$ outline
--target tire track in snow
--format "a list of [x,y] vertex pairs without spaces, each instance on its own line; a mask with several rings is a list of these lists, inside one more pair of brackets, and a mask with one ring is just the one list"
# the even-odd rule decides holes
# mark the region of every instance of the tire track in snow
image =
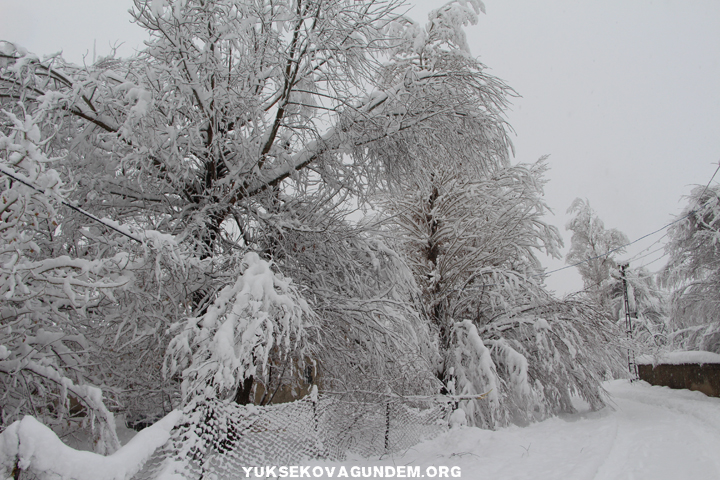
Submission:
[[720,450],[720,431],[716,427],[720,419],[720,403],[713,399],[689,398],[686,392],[656,390],[645,384],[629,384],[616,383],[609,389],[617,405],[615,418],[618,423],[618,433],[612,448],[595,475],[595,480],[626,479],[630,480],[690,478],[696,480],[720,478],[720,460],[717,455]]
[[[633,399],[646,404],[658,406],[669,409],[678,413],[693,417],[705,427],[712,427],[715,433],[720,434],[720,398],[709,397],[699,392],[684,390],[673,390],[667,387],[653,386],[642,381],[634,385],[624,384],[617,384],[613,390],[616,397]],[[643,388],[633,389],[636,385]]]

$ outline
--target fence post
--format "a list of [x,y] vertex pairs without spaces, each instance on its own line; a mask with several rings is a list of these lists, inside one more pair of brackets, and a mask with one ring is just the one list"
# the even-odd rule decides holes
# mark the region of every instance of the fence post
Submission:
[[316,457],[321,458],[322,456],[323,444],[320,438],[319,425],[319,418],[317,409],[318,405],[318,393],[317,386],[313,385],[310,395],[311,403],[312,401],[313,420],[315,436],[315,441]]
[[387,453],[389,453],[389,446],[390,424],[390,401],[388,400],[386,404],[386,421],[385,440],[385,444],[384,445],[386,454]]

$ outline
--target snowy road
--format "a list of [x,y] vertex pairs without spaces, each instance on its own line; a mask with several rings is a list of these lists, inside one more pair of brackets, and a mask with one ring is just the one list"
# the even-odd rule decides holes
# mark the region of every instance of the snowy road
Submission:
[[611,431],[609,454],[600,457],[601,462],[595,478],[599,480],[625,478],[632,479],[687,478],[720,479],[720,403],[707,401],[707,397],[674,399],[672,394],[677,392],[657,392],[643,388],[635,389],[623,384],[621,388],[615,389],[616,412],[608,417]]
[[513,427],[493,432],[470,428],[455,430],[439,438],[412,448],[403,455],[373,460],[349,460],[343,465],[418,465],[422,474],[430,466],[460,466],[463,478],[502,480],[506,479],[551,480],[559,479],[636,480],[720,479],[720,399],[707,397],[701,393],[650,386],[643,382],[614,381],[605,384],[614,404],[598,412],[589,412],[552,419],[524,428]]

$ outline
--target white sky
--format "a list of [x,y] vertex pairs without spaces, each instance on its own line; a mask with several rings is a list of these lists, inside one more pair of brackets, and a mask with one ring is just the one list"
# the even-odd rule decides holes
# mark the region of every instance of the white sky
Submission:
[[[617,228],[634,240],[669,223],[680,211],[693,185],[708,183],[720,159],[720,3],[715,0],[632,0],[609,0],[592,2],[527,0],[486,0],[487,15],[481,15],[479,26],[467,28],[472,53],[523,97],[515,99],[507,118],[515,131],[516,162],[530,162],[550,153],[546,200],[556,214],[550,221],[561,229],[568,248],[570,237],[563,228],[569,217],[564,213],[575,197],[587,198],[608,228]],[[126,56],[141,45],[145,33],[129,21],[130,0],[0,0],[0,38],[18,43],[40,55],[63,50],[65,58],[76,63],[91,62],[95,40],[97,56],[109,54],[111,43],[124,42],[119,55]],[[561,294],[583,288],[574,268],[552,275],[546,283]],[[418,0],[409,15],[424,24],[427,11],[445,3],[440,0]],[[623,259],[633,256],[659,239],[661,232],[630,247]],[[657,259],[660,252],[631,264],[631,268]],[[564,266],[563,260],[546,262],[549,270]],[[649,265],[650,270],[662,267],[661,261]]]

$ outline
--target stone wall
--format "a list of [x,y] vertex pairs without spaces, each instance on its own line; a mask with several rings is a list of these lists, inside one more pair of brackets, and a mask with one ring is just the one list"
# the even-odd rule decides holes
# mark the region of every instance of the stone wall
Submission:
[[707,364],[658,364],[654,366],[651,364],[637,364],[638,370],[639,378],[653,385],[666,386],[677,389],[688,389],[702,392],[709,396],[720,397],[720,364],[714,363]]

